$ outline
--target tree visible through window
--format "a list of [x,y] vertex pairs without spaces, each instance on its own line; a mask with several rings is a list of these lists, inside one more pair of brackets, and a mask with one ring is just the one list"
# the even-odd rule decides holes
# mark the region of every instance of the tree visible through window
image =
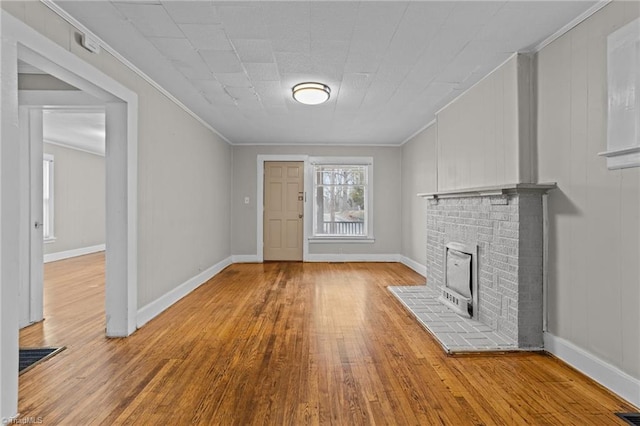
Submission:
[[357,236],[362,237],[368,235],[368,210],[367,206],[368,190],[368,165],[318,164],[314,166],[314,236]]

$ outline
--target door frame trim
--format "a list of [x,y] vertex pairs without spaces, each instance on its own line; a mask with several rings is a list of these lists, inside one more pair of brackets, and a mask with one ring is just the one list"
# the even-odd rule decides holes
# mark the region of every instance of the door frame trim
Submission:
[[[26,156],[21,159],[21,172],[29,184],[29,192],[33,192],[34,188],[31,184],[32,148],[33,129],[31,124],[33,111],[37,111],[40,118],[36,128],[39,133],[39,139],[38,144],[43,145],[42,132],[42,112],[68,109],[88,111],[100,111],[105,113],[104,101],[81,91],[39,90],[18,90],[18,101],[21,117],[20,121],[21,135],[21,148],[26,147]],[[21,297],[27,296],[30,302],[26,311],[28,318],[26,322],[21,321],[20,328],[44,320],[43,301],[44,282],[41,277],[34,279],[34,267],[36,263],[35,259],[30,235],[30,244],[26,246],[27,254],[21,254],[25,259],[29,258],[31,265],[22,265],[21,270]],[[22,191],[21,198],[25,211],[29,211],[30,215],[24,215],[21,229],[30,230],[34,220],[31,218],[32,210],[33,195]],[[47,256],[43,254],[44,263],[47,263]],[[101,251],[106,249],[103,243]],[[75,252],[84,252],[81,248]],[[24,303],[21,298],[20,303]]]
[[3,389],[0,399],[0,417],[9,419],[16,416],[18,405],[18,293],[21,263],[25,263],[17,248],[21,243],[17,225],[20,221],[20,198],[28,189],[20,178],[17,67],[18,59],[22,59],[50,74],[104,101],[107,115],[112,114],[113,120],[107,127],[107,174],[109,178],[107,184],[107,258],[106,277],[107,285],[106,304],[108,336],[127,336],[136,329],[137,295],[137,192],[138,98],[137,94],[69,50],[64,48],[5,11],[0,9],[0,40],[2,52],[1,71],[0,150],[0,289],[0,379]]
[[[257,175],[256,198],[257,225],[256,238],[256,245],[257,261],[261,263],[264,262],[264,224],[263,220],[264,216],[264,162],[303,162],[304,189],[305,195],[311,193],[311,189],[309,185],[309,155],[257,155]],[[305,198],[303,211],[304,216],[303,221],[303,261],[307,261],[309,256],[309,222],[305,219],[311,215],[311,204]]]

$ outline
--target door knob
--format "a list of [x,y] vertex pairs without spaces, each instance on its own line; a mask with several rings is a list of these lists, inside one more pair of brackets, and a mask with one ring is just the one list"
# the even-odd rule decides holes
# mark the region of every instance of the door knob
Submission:
[[39,229],[43,227],[43,224],[37,221],[36,221],[34,225],[35,229]]
[[303,214],[299,214],[298,216],[300,219],[303,218]]

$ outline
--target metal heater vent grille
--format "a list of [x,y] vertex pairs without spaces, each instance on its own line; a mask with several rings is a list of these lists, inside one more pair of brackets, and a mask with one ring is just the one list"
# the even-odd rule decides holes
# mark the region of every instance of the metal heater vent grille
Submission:
[[624,420],[629,424],[631,425],[640,426],[640,413],[615,413],[617,416]]

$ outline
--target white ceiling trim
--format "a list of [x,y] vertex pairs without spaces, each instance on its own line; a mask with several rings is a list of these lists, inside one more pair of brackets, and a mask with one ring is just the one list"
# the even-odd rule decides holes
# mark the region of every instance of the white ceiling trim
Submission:
[[550,44],[577,26],[611,2],[613,0],[600,0],[600,1],[571,21],[557,31],[553,34],[531,49],[521,53],[537,53]]
[[51,0],[39,0],[46,6],[78,30],[96,40],[102,48],[117,59],[173,102],[204,126],[213,132],[230,145],[234,145],[233,143],[180,101],[154,80],[125,58],[102,39],[88,29]]
[[385,148],[392,147],[397,148],[402,145],[396,144],[370,144],[348,143],[312,143],[314,144],[305,143],[303,146],[299,143],[292,143],[288,142],[286,143],[266,142],[264,143],[250,143],[232,144],[232,145],[241,147],[258,146],[288,146],[321,147],[370,147],[377,148],[375,147]]
[[402,146],[418,135],[422,132],[429,128],[437,123],[437,118],[436,120],[435,118],[421,128],[419,129],[403,141],[399,146]]

